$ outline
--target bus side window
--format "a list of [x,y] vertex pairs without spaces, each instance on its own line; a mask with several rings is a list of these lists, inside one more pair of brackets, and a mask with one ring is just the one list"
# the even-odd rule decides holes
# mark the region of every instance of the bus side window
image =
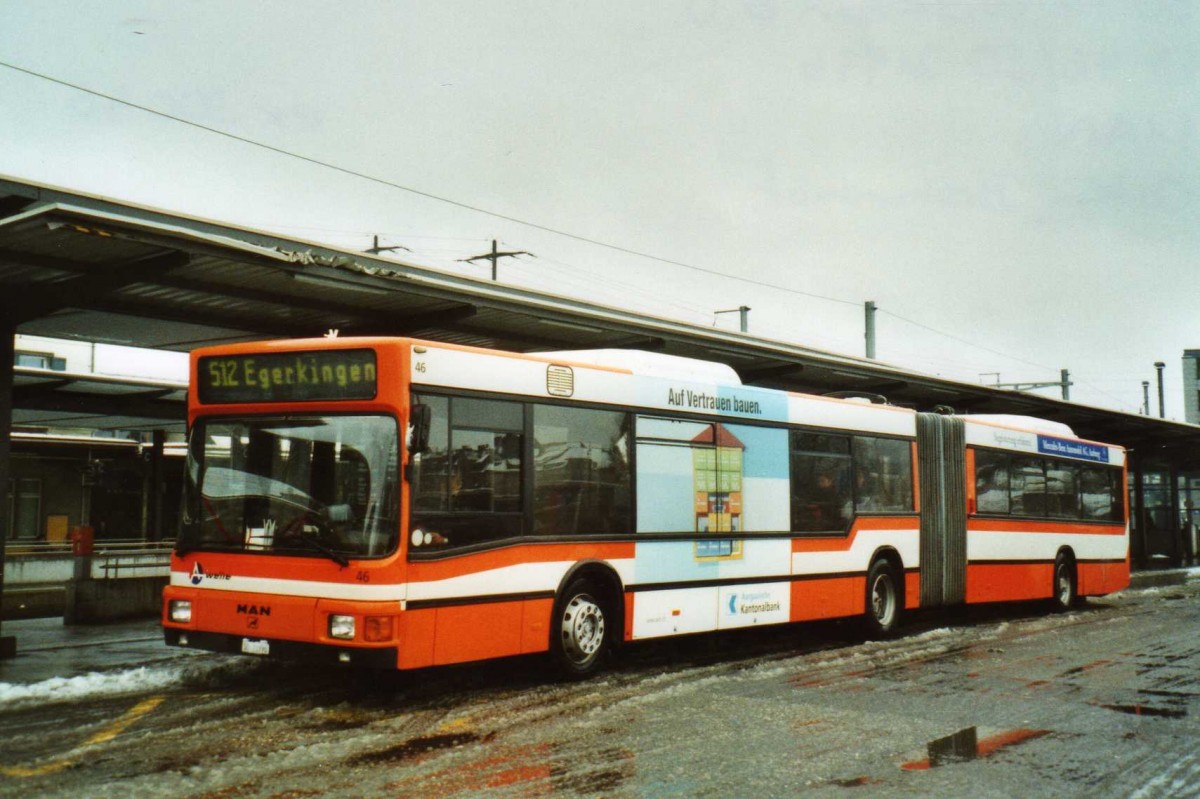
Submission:
[[631,476],[628,466],[630,416],[622,412],[538,404],[534,406],[533,478],[534,482],[534,533],[540,535],[624,534],[631,532]]
[[847,436],[792,431],[790,441],[791,520],[793,530],[809,532],[845,532],[848,527],[852,505],[850,441]]
[[1048,515],[1056,517],[1078,518],[1080,513],[1079,498],[1077,492],[1077,469],[1075,465],[1049,460],[1046,465],[1046,498]]
[[1017,457],[1013,459],[1011,475],[1011,505],[1013,514],[1023,516],[1045,516],[1047,512],[1045,468],[1045,462],[1039,458]]
[[637,532],[709,533],[709,498],[715,496],[717,490],[716,479],[715,429],[713,424],[696,420],[638,416],[636,422],[637,491],[640,498],[637,509]]
[[1095,466],[1083,466],[1081,470],[1079,483],[1080,501],[1083,518],[1087,520],[1116,521],[1123,519],[1123,510],[1120,505],[1119,474],[1113,469]]
[[976,510],[981,514],[1001,514],[1006,515],[1011,512],[1010,497],[1010,474],[1009,465],[1010,457],[1006,454],[976,449],[975,457]]
[[425,451],[410,455],[413,471],[411,488],[414,511],[446,511],[449,507],[449,454],[448,450],[449,438],[448,428],[449,410],[448,397],[420,397],[420,403],[430,409],[429,431]]
[[855,509],[859,512],[911,512],[913,508],[913,489],[911,447],[909,442],[904,440],[856,436],[853,441],[855,485],[854,492]]
[[430,408],[429,436],[426,451],[412,455],[413,471],[413,547],[464,546],[519,536],[523,533],[522,501],[524,405],[518,402],[414,395],[414,401]]

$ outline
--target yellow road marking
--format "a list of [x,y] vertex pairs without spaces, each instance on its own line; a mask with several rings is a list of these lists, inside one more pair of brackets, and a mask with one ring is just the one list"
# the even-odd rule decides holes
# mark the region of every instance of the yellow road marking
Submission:
[[470,730],[472,726],[470,717],[462,717],[446,722],[439,726],[434,732],[440,734],[457,732]]
[[84,742],[83,746],[87,746],[110,741],[144,716],[154,710],[164,701],[165,697],[158,696],[150,698],[139,703],[104,729],[91,736]]
[[[90,746],[111,741],[143,717],[154,710],[164,701],[165,697],[159,696],[143,700],[107,726],[91,736],[72,752]],[[68,756],[36,767],[0,767],[0,776],[19,778],[42,776],[55,773],[74,766],[76,762]]]
[[0,774],[6,777],[21,778],[27,778],[52,774],[70,767],[73,763],[69,761],[57,761],[38,767],[31,768],[19,767],[0,767]]

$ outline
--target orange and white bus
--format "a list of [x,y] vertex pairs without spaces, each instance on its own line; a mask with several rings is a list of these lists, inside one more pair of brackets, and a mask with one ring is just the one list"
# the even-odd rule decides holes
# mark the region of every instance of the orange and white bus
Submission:
[[1125,588],[1129,579],[1124,450],[1078,439],[1065,427],[1033,419],[941,415],[741,385],[733,369],[717,364],[625,350],[519,354],[397,338],[331,339],[228,345],[192,353],[185,508],[162,612],[168,645],[406,669],[548,651],[567,675],[590,675],[618,642],[761,625],[861,615],[875,635],[893,632],[905,610],[981,602],[1048,598],[1059,606]]

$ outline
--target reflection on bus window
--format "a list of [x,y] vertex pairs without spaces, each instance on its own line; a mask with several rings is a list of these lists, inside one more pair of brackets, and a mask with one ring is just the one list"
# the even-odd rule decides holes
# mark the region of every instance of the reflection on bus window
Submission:
[[1122,474],[1119,468],[978,449],[974,451],[975,472],[976,513],[1113,522],[1124,522],[1125,498],[1121,489]]
[[534,407],[534,533],[541,535],[629,534],[632,522],[631,489],[629,463],[629,415],[621,412],[543,405]]
[[826,531],[832,532],[847,530],[852,513],[851,462],[848,437],[798,432],[793,432],[791,439],[790,469],[791,475],[791,516],[793,530],[809,532]]
[[522,403],[467,398],[414,395],[414,404],[425,404],[432,410],[429,443],[425,452],[412,454],[413,515],[411,544],[414,549],[469,545],[522,535],[524,527],[522,493],[524,439],[522,432],[524,415]]
[[1075,465],[1056,461],[1049,461],[1046,470],[1046,514],[1052,517],[1077,518],[1080,510]]
[[1114,517],[1114,511],[1120,511],[1118,503],[1114,501],[1114,497],[1119,497],[1119,487],[1114,485],[1114,478],[1119,477],[1114,470],[1088,466],[1083,466],[1080,475],[1080,492],[1082,516],[1086,519],[1109,521],[1121,520]]
[[855,484],[854,499],[856,512],[876,513],[891,512],[912,512],[914,508],[912,470],[912,451],[910,441],[858,436],[853,439]]
[[383,416],[344,416],[301,417],[199,420],[193,428],[185,479],[185,511],[179,546],[184,550],[235,550],[340,557],[376,557],[394,550],[399,532],[398,433],[394,420]]
[[1042,459],[1018,457],[1013,459],[1010,475],[1011,512],[1015,515],[1028,516],[1047,516],[1045,469]]
[[976,508],[979,513],[990,514],[1010,514],[1010,500],[1009,455],[980,450],[975,453],[975,468]]

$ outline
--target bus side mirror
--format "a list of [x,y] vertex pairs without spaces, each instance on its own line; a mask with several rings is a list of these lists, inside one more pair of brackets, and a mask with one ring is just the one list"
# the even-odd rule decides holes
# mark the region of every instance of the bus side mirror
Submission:
[[432,421],[432,407],[424,404],[415,404],[410,407],[409,432],[409,440],[408,444],[410,456],[427,451]]

